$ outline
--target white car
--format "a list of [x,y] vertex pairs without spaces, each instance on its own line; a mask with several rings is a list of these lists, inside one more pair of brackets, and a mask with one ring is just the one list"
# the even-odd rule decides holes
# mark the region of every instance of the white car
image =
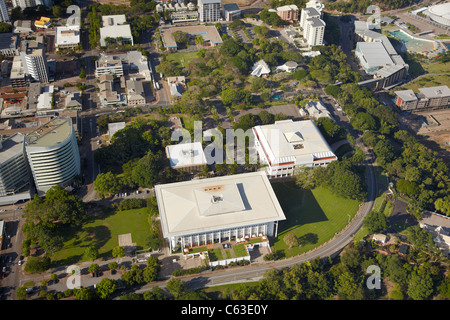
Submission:
[[18,263],[19,266],[23,264],[23,261],[21,260],[19,260]]

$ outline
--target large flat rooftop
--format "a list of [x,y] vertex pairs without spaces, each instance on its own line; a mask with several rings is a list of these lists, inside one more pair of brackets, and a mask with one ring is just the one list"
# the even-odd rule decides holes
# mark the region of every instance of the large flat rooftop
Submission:
[[56,27],[56,31],[55,42],[56,46],[67,45],[76,45],[80,43],[80,33],[79,26],[63,26],[59,27]]
[[1,140],[0,157],[0,167],[2,163],[4,163],[10,159],[15,157],[18,154],[23,153],[23,145],[25,136],[21,133],[17,133],[6,139],[2,141]]
[[73,128],[71,118],[56,118],[43,125],[36,130],[28,134],[25,140],[27,147],[49,147],[54,146],[68,139],[72,133]]
[[371,67],[390,65],[394,64],[389,54],[385,48],[382,42],[357,42],[357,46],[362,54],[365,61],[368,66]]
[[276,121],[275,124],[259,126],[254,127],[253,129],[267,154],[272,164],[294,162],[298,164],[311,162],[315,159],[327,158],[335,156],[330,147],[313,121],[311,120],[294,121],[290,120]]
[[175,169],[192,166],[202,165],[206,165],[207,161],[203,149],[201,142],[195,142],[193,143],[189,143],[170,145],[166,146],[166,153],[170,163],[171,167]]
[[214,44],[222,43],[222,39],[215,26],[209,26],[197,25],[199,26],[194,26],[174,27],[162,30],[161,33],[164,45],[168,48],[176,48],[177,46],[172,34],[177,31],[181,31],[190,35],[195,36],[199,35],[203,37],[205,41],[209,41]]
[[265,172],[255,172],[214,178],[195,180],[154,186],[160,214],[163,233],[165,237],[200,233],[242,226],[285,220],[285,216]]

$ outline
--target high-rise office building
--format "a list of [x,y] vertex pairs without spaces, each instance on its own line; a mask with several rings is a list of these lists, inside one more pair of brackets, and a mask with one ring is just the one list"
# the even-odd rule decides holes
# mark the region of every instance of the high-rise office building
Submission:
[[303,37],[311,47],[314,46],[318,46],[323,45],[324,32],[326,24],[321,18],[321,14],[313,7],[308,7],[301,10],[300,25],[303,30]]
[[6,4],[6,0],[0,0],[0,22],[9,22],[10,20],[10,18]]
[[[0,198],[11,196],[15,195],[25,190],[28,190],[30,185],[30,172],[25,153],[24,142],[25,136],[19,132],[0,142]],[[1,198],[0,202],[3,202]]]
[[29,77],[30,75],[32,79],[39,82],[46,83],[48,82],[48,66],[44,48],[42,44],[36,41],[27,41],[24,45],[20,54],[22,59],[25,72]]
[[15,7],[19,7],[23,10],[30,7],[35,7],[40,5],[48,7],[50,7],[53,5],[53,1],[51,0],[12,0],[12,6]]
[[79,175],[81,170],[80,163],[80,158],[75,131],[72,122],[71,118],[55,118],[38,129],[27,135],[25,141],[25,148],[37,191],[39,195],[43,195],[53,186],[58,184],[64,187],[73,181],[75,176]]
[[198,3],[199,18],[200,22],[208,22],[219,21],[221,18],[221,0],[199,0]]

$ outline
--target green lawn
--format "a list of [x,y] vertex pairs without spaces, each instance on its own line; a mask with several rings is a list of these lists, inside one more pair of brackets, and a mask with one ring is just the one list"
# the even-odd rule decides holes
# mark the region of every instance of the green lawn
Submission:
[[198,58],[197,53],[196,51],[192,52],[181,52],[171,53],[166,55],[167,60],[175,62],[177,64],[181,67],[185,67],[193,60],[197,58]]
[[245,249],[245,244],[238,244],[233,246],[233,251],[236,257],[244,257],[248,255],[247,252],[246,247]]
[[[280,222],[277,239],[273,245],[274,250],[280,250],[284,251],[286,257],[294,256],[308,251],[330,240],[335,234],[343,229],[348,223],[349,219],[353,218],[358,211],[360,202],[355,200],[351,200],[338,197],[325,188],[316,188],[311,191],[302,190],[296,187],[294,182],[288,183],[274,183],[273,188],[282,207],[286,217],[285,221]],[[289,232],[293,232],[298,238],[301,245],[289,249],[283,240],[284,236]]]
[[399,90],[408,89],[412,89],[414,92],[419,93],[418,89],[424,87],[438,86],[443,85],[447,85],[450,81],[450,75],[431,75],[429,76],[425,76],[417,80],[414,80],[400,87]]
[[75,263],[84,261],[83,256],[85,249],[90,246],[95,246],[98,250],[101,258],[107,258],[112,257],[112,249],[118,245],[118,235],[122,234],[131,233],[132,240],[136,245],[138,249],[146,248],[146,241],[149,236],[149,231],[148,214],[146,208],[121,211],[117,211],[110,213],[105,213],[103,216],[96,219],[83,225],[82,229],[66,229],[63,249],[53,254],[52,259],[54,265],[62,265]]
[[208,250],[208,254],[209,254],[210,261],[218,261],[223,260],[223,256],[220,248],[215,248],[217,249]]

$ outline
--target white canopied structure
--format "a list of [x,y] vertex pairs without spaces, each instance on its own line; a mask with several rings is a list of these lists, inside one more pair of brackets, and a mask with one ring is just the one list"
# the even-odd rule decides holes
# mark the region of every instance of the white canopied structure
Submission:
[[445,26],[450,27],[450,2],[446,2],[444,3],[435,5],[428,7],[428,9],[423,12],[425,14],[429,16],[431,20],[432,20]]
[[158,185],[154,186],[160,215],[163,236],[168,239],[171,252],[180,245],[181,248],[204,245],[210,243],[264,236],[277,236],[278,221],[286,219],[284,214],[265,172],[256,172],[213,178]]
[[251,76],[260,77],[268,74],[271,72],[270,68],[267,63],[263,60],[258,60],[260,61],[256,62],[252,68]]
[[124,122],[116,122],[112,123],[108,123],[108,132],[109,138],[111,141],[113,137],[116,132],[120,130],[125,128],[126,127],[126,123]]
[[295,168],[301,166],[311,167],[320,166],[324,166],[333,161],[337,160],[337,156],[334,154],[318,128],[312,120],[295,121],[289,120],[277,121],[273,124],[253,127],[253,132],[255,139],[255,145],[259,155],[261,163],[267,165],[267,173],[270,178],[284,177],[293,175]]
[[71,118],[56,118],[27,135],[25,141],[25,148],[37,191],[39,195],[43,195],[52,187],[58,184],[65,187],[72,181],[74,177],[80,174],[80,158],[75,131],[73,127]]

